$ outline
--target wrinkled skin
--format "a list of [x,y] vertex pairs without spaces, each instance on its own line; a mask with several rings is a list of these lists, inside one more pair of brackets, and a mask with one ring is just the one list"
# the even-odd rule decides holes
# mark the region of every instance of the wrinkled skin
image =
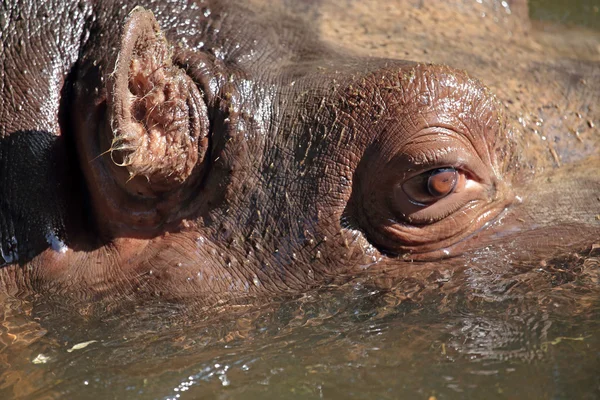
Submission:
[[[383,12],[352,2],[342,10],[328,4],[237,5],[226,2],[190,3],[178,1],[105,2],[41,5],[32,1],[2,6],[2,54],[0,92],[0,239],[4,264],[0,272],[3,290],[14,294],[26,291],[116,302],[125,298],[189,299],[205,304],[301,291],[363,275],[381,285],[391,280],[414,279],[422,285],[453,285],[452,276],[465,268],[510,274],[512,264],[532,270],[576,253],[589,254],[600,240],[600,167],[599,148],[600,52],[593,43],[567,43],[550,52],[543,47],[544,35],[534,36],[524,5],[514,1],[509,11],[498,3],[423,4],[406,0]],[[378,32],[376,18],[397,18],[398,32]],[[371,30],[371,35],[358,35],[355,30]],[[524,285],[535,289],[538,277]],[[435,179],[433,171],[450,180]]]

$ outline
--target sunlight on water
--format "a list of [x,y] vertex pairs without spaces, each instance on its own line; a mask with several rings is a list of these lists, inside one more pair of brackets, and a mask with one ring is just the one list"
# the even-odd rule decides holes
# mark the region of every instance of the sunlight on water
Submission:
[[[13,303],[6,306],[2,333],[4,374],[0,386],[2,399],[17,395],[33,398],[145,398],[149,399],[222,398],[358,398],[411,398],[594,398],[599,392],[597,372],[600,343],[600,307],[597,290],[590,303],[589,293],[564,299],[557,293],[549,304],[522,300],[490,302],[464,297],[465,293],[446,293],[433,299],[401,285],[391,291],[376,291],[358,283],[335,291],[314,292],[301,298],[245,311],[233,316],[214,316],[204,321],[189,323],[178,306],[150,307],[99,319],[68,316],[53,307]],[[27,318],[36,306],[41,311],[32,313],[44,321],[44,328]],[[572,301],[586,305],[567,310],[564,306]]]
[[[498,293],[494,301],[475,290],[453,290],[433,295],[434,289],[403,282],[388,290],[374,290],[359,281],[344,287],[307,294],[298,299],[279,302],[258,308],[246,308],[220,315],[220,310],[201,321],[190,321],[184,308],[176,305],[146,305],[141,309],[117,310],[113,316],[83,317],[47,300],[5,303],[0,339],[3,346],[0,362],[4,371],[0,385],[0,398],[134,398],[149,399],[240,398],[248,399],[279,398],[365,398],[419,398],[423,399],[500,398],[596,398],[600,390],[597,377],[600,342],[600,299],[598,290],[566,288],[528,299],[509,287],[512,297]],[[580,268],[584,264],[598,275],[599,259],[590,258],[572,268]]]

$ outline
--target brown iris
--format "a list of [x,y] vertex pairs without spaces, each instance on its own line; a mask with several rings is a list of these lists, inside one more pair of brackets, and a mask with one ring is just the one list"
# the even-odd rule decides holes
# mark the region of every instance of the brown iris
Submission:
[[418,175],[405,182],[402,186],[403,190],[412,202],[425,205],[436,201],[448,195],[453,192],[457,184],[459,177],[459,172],[454,168],[448,167],[431,170]]

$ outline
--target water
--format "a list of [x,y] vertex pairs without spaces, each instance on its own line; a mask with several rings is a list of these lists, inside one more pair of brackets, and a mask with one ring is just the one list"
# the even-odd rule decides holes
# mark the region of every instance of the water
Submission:
[[[544,275],[547,286],[531,288],[519,282],[538,282],[534,279],[507,279],[494,273],[477,276],[475,271],[467,269],[457,274],[454,285],[424,287],[409,281],[398,282],[383,291],[358,280],[342,287],[310,292],[296,298],[278,299],[260,306],[199,310],[175,304],[125,304],[100,314],[76,304],[63,304],[59,298],[32,296],[24,299],[0,298],[0,398],[50,399],[54,398],[227,399],[262,399],[266,398],[333,399],[596,399],[600,398],[600,259],[591,257],[543,267],[514,266],[514,275]],[[593,2],[570,3],[571,11],[565,13],[562,1],[534,1],[530,12],[535,18],[599,27]]]
[[588,27],[595,29],[600,29],[600,2],[597,0],[572,0],[568,1],[560,0],[530,0],[529,5],[530,15],[533,19],[557,22],[564,24],[577,25]]
[[[442,293],[438,296],[424,295],[424,291],[401,285],[390,291],[374,290],[361,283],[353,283],[341,288],[324,290],[257,308],[233,311],[234,315],[216,315],[192,322],[186,316],[186,309],[173,305],[114,312],[113,316],[94,318],[64,312],[47,301],[29,308],[27,303],[13,302],[0,337],[7,346],[1,353],[0,364],[5,370],[0,381],[0,398],[131,398],[152,399],[185,398],[254,399],[272,398],[341,399],[403,398],[426,399],[594,399],[600,397],[600,304],[598,292],[568,290],[525,298],[520,295],[485,297],[473,290]],[[78,349],[72,346],[93,340],[97,341]]]

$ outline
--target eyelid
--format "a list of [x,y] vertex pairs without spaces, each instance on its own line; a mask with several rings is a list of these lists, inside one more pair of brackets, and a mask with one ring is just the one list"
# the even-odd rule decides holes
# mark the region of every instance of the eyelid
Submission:
[[[434,131],[439,134],[434,140],[430,135],[426,135],[424,141],[422,136],[418,137],[402,146],[398,156],[391,160],[390,166],[403,175],[401,180],[408,180],[428,170],[446,167],[452,167],[465,172],[473,178],[481,182],[489,181],[490,177],[486,167],[479,155],[475,150],[470,141],[460,134],[450,130],[436,127],[426,129]],[[420,152],[420,147],[426,147],[428,152]],[[443,129],[445,134],[440,134],[440,129]]]

